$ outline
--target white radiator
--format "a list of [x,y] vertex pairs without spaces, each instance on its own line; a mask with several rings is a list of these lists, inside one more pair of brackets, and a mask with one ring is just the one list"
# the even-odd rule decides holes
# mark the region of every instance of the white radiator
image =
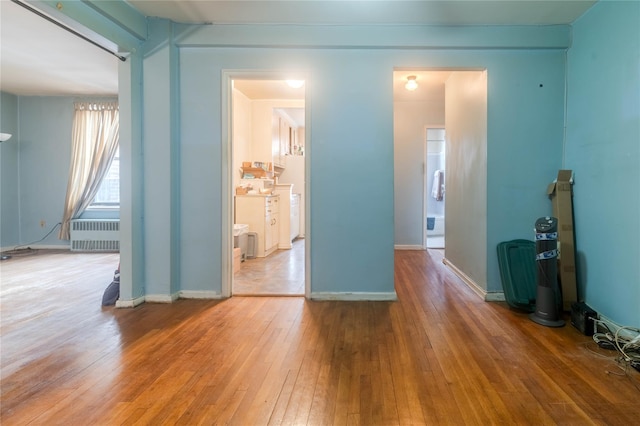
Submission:
[[71,251],[112,252],[119,252],[119,219],[114,219],[110,220],[104,219],[78,219],[70,221]]

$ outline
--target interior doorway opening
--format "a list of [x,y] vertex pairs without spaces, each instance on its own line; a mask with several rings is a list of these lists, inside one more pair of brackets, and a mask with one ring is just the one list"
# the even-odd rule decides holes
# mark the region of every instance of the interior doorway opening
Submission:
[[307,158],[306,144],[305,81],[290,82],[279,76],[261,74],[237,76],[231,79],[230,136],[230,192],[233,228],[233,255],[231,259],[231,270],[229,295],[258,296],[302,296],[307,294],[306,265],[307,254],[305,208],[307,204],[306,166]]
[[425,133],[425,150],[426,154],[425,165],[426,169],[425,176],[425,186],[427,193],[425,197],[424,218],[424,223],[426,227],[425,238],[425,247],[431,249],[445,249],[445,194],[446,154],[445,129],[442,125],[441,127],[427,127]]
[[[394,107],[394,156],[395,220],[395,245],[396,249],[421,250],[444,247],[444,193],[439,191],[433,199],[434,175],[437,170],[444,185],[444,171],[446,167],[444,136],[445,130],[445,83],[453,71],[409,68],[397,69],[393,71],[394,89],[393,95]],[[442,192],[445,187],[437,186]]]
[[[395,207],[394,212],[395,248],[407,250],[445,249],[441,252],[448,265],[455,265],[461,270],[479,270],[478,276],[486,276],[486,209],[487,191],[486,187],[487,165],[487,71],[483,69],[456,69],[396,68],[393,73],[394,131],[394,179]],[[435,174],[439,170],[438,183],[434,185]]]

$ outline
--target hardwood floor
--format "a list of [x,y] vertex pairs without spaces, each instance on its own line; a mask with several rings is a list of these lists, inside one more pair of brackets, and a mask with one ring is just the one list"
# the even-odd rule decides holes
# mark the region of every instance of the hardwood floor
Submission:
[[242,263],[239,271],[234,274],[232,295],[255,296],[271,295],[276,296],[299,296],[305,294],[305,243],[304,239],[298,239],[293,242],[293,249],[278,250],[266,257],[262,258],[248,259]]
[[503,303],[484,303],[441,264],[441,252],[396,251],[395,283],[398,295],[397,302],[313,302],[300,297],[234,297],[223,301],[179,300],[172,304],[145,304],[132,309],[100,308],[102,293],[111,280],[118,256],[44,251],[35,256],[17,257],[1,263],[1,425],[233,424],[240,425],[278,424],[282,425],[539,424],[637,424],[640,413],[640,377],[634,369],[625,375],[612,359],[612,353],[599,349],[570,325],[556,329],[534,324],[525,314],[511,310]]

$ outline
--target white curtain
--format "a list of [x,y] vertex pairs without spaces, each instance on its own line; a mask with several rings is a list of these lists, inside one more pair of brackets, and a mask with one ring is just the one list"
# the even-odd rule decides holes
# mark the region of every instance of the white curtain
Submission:
[[119,116],[118,103],[76,103],[73,123],[71,160],[68,184],[61,229],[59,233],[59,239],[70,240],[70,220],[79,216],[91,203],[95,197],[104,177],[108,171],[118,147],[119,137]]

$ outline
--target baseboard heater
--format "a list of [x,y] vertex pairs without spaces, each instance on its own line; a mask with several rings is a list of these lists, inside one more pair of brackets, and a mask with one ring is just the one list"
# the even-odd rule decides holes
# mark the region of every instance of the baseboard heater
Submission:
[[70,245],[71,251],[80,252],[118,252],[120,248],[119,245],[119,219],[75,219],[70,222]]

